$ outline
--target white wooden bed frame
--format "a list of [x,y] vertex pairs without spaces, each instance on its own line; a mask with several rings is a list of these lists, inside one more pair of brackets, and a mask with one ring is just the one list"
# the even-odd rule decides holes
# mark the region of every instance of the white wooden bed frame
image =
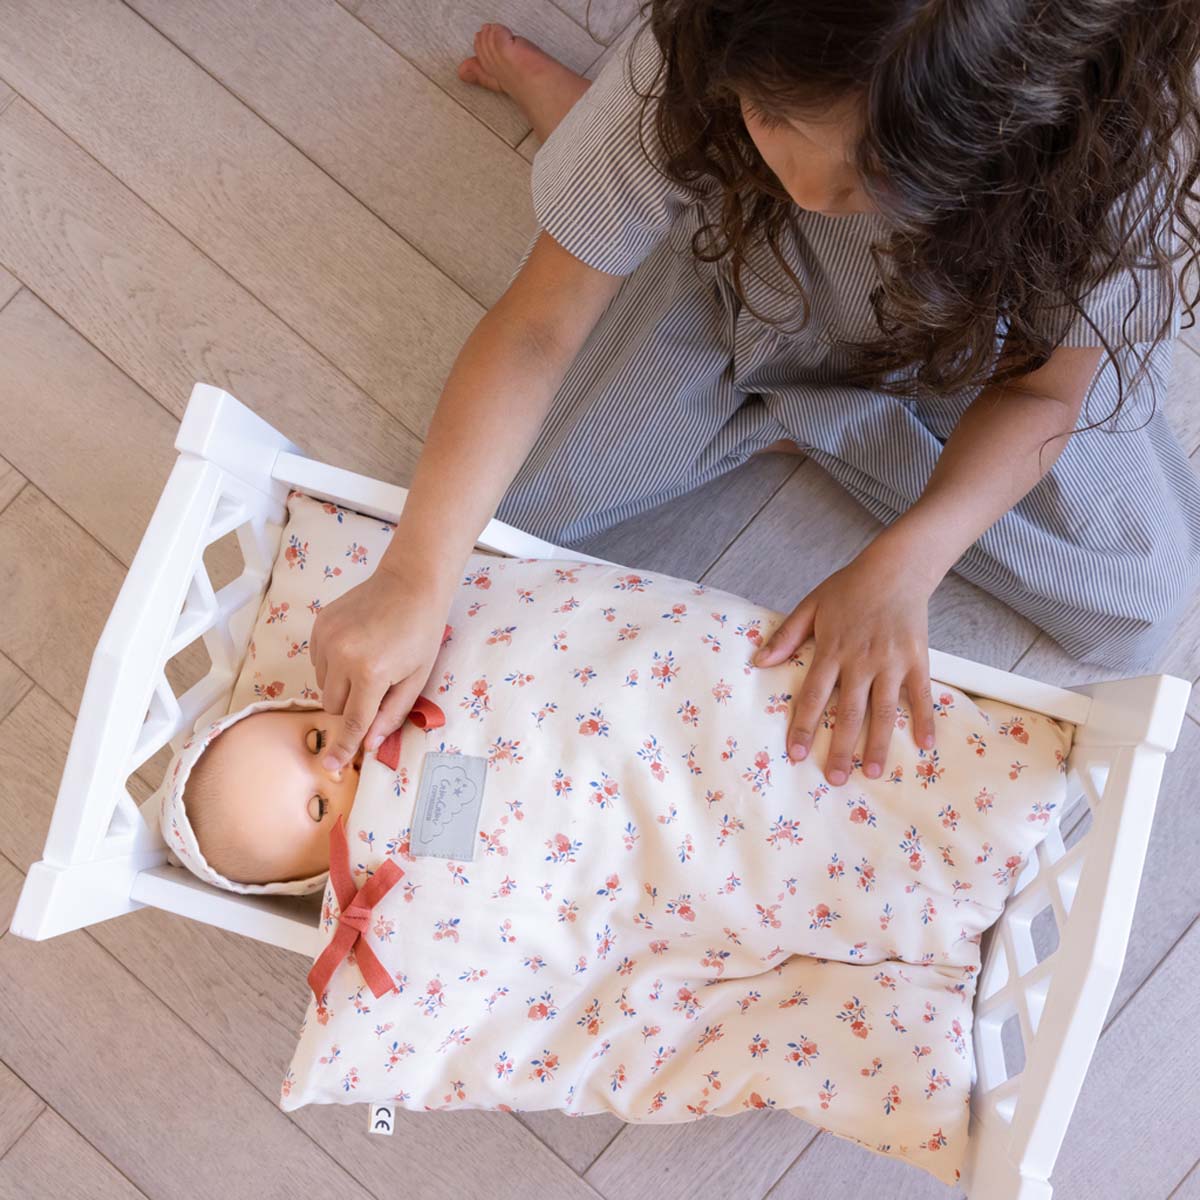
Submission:
[[[398,519],[407,489],[314,461],[229,393],[196,383],[174,444],[179,454],[93,656],[42,859],[30,866],[10,928],[15,935],[39,941],[151,905],[314,957],[322,945],[317,926],[320,892],[304,897],[247,896],[216,889],[170,863],[156,820],[157,796],[139,806],[126,787],[129,777],[167,744],[177,749],[198,721],[226,713],[286,521],[286,497],[292,487],[390,522]],[[975,1004],[970,1146],[962,1184],[972,1200],[1050,1200],[1051,1174],[1123,965],[1166,754],[1174,749],[1191,687],[1188,681],[1165,673],[1063,688],[930,649],[931,679],[1075,723],[1077,731],[1068,765],[1068,811],[1082,796],[1093,814],[1090,828],[1067,850],[1061,824],[1027,862],[999,922],[987,933]],[[476,547],[506,555],[606,562],[489,520]],[[246,563],[243,574],[214,593],[202,557],[207,546],[234,531]],[[176,698],[163,667],[199,637],[213,662],[209,674]],[[1060,944],[1039,961],[1030,926],[1051,909]],[[1001,1029],[1019,1022],[1024,1069],[1007,1071]]]

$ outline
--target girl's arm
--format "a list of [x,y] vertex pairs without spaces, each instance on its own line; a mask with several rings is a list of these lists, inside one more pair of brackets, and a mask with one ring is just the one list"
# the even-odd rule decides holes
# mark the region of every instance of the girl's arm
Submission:
[[1042,367],[1009,383],[984,388],[963,414],[945,444],[920,498],[865,549],[864,555],[884,561],[898,555],[906,571],[927,571],[931,587],[951,569],[968,547],[1033,488],[1059,457],[1076,425],[1080,408],[1105,350],[1101,347],[1059,347]]
[[395,532],[379,565],[408,577],[419,576],[446,601],[469,554],[532,445],[564,375],[624,277],[599,271],[576,259],[543,231],[508,289],[478,323],[457,356],[434,413]]

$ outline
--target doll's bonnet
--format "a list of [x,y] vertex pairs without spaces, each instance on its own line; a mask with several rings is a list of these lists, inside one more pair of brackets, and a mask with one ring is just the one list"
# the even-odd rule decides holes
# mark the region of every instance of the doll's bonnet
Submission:
[[246,884],[230,880],[215,870],[204,857],[187,814],[184,799],[184,789],[193,766],[216,736],[231,725],[254,713],[275,709],[322,708],[321,701],[292,697],[256,701],[194,730],[173,757],[163,782],[160,809],[160,829],[173,858],[207,883],[235,892],[253,894],[306,894],[323,888],[328,878],[328,870],[305,879],[259,884]]

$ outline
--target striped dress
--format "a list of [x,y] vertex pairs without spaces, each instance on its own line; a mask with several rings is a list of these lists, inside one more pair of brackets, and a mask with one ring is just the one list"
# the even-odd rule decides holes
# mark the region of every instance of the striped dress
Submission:
[[[751,250],[741,280],[753,308],[784,329],[760,321],[740,304],[723,262],[703,263],[690,252],[691,235],[720,212],[716,180],[685,186],[668,181],[645,157],[638,136],[641,97],[651,86],[661,56],[651,30],[635,27],[540,148],[532,167],[532,202],[539,225],[577,259],[625,279],[568,369],[537,438],[496,510],[496,517],[558,544],[571,545],[710,481],[781,438],[790,438],[882,523],[890,524],[920,497],[943,445],[979,388],[917,401],[845,384],[843,355],[829,337],[870,338],[877,334],[868,296],[878,277],[868,249],[886,227],[877,212],[831,218],[797,208],[798,234],[785,231],[779,242],[812,307],[803,329],[801,299],[765,244]],[[1171,338],[1153,346],[1148,372],[1113,421],[1074,435],[1046,475],[963,554],[952,569],[1046,631],[1073,658],[1129,672],[1155,665],[1200,582],[1200,482],[1162,412],[1180,314],[1174,311]],[[1118,346],[1134,283],[1127,271],[1104,280],[1082,302],[1111,344]],[[1142,350],[1152,344],[1162,309],[1163,281],[1141,271],[1143,301],[1128,318],[1127,330]],[[1117,399],[1117,368],[1107,356],[1094,376],[1077,424],[1085,425],[1111,414]],[[1070,347],[1101,344],[1080,316],[1061,343]],[[658,149],[649,112],[641,131],[648,151]]]

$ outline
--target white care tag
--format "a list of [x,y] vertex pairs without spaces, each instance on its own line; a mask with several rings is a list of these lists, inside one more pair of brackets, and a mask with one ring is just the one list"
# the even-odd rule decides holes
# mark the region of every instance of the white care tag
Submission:
[[394,1127],[394,1106],[390,1104],[370,1104],[369,1109],[369,1120],[368,1131],[373,1134],[392,1135]]

